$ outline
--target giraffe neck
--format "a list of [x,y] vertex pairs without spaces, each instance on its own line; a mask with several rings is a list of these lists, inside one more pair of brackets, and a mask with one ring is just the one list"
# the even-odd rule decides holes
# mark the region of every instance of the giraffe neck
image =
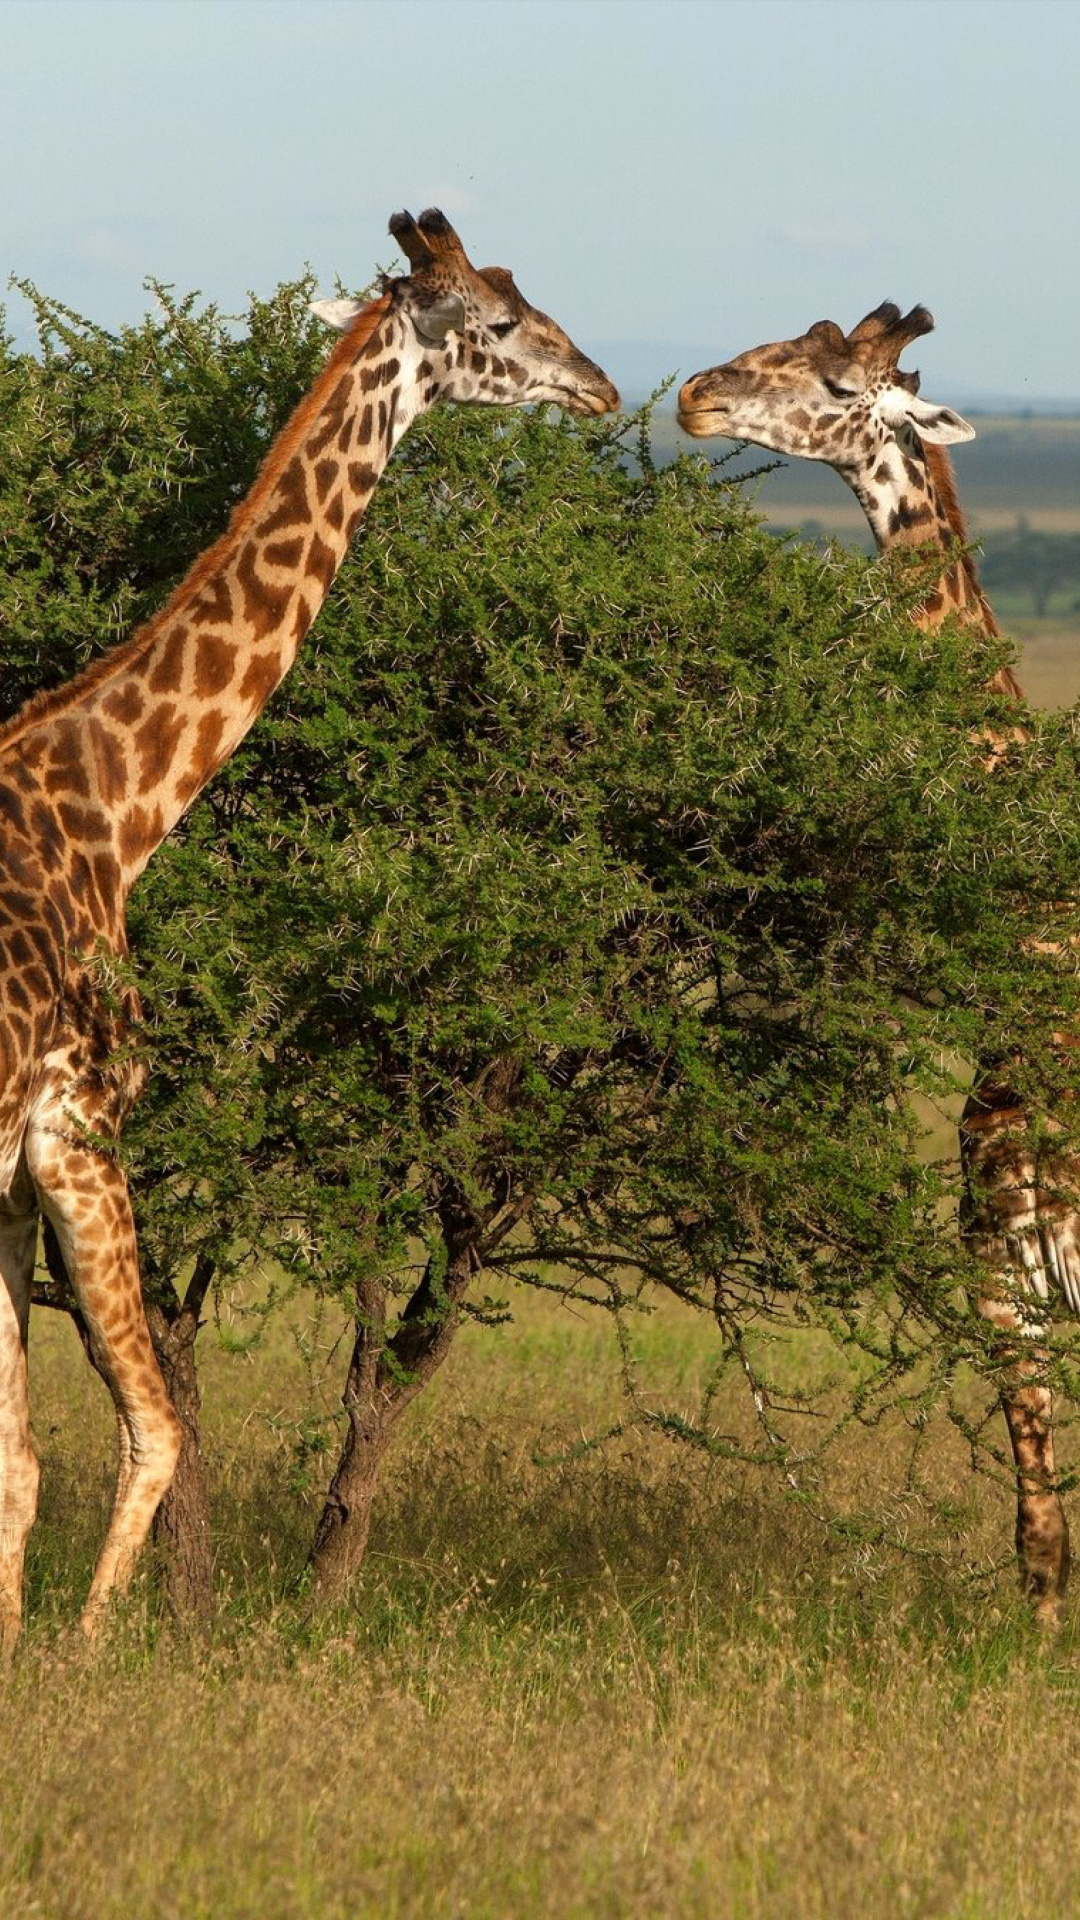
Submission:
[[924,443],[910,430],[886,441],[869,463],[843,473],[862,504],[880,552],[899,547],[937,545],[946,561],[940,577],[913,616],[920,626],[931,629],[953,614],[991,634],[998,631],[991,609],[979,585],[970,555],[965,550],[969,537],[956,494],[951,465],[943,448]]
[[[951,615],[991,636],[1000,631],[966,548],[970,537],[958,501],[950,459],[942,447],[925,443],[912,430],[887,441],[867,466],[842,472],[862,504],[880,551],[936,544],[945,562],[940,576],[911,616],[919,627],[930,631]],[[1010,668],[1004,667],[992,678],[992,690],[1022,700],[1023,691]]]
[[359,316],[275,443],[224,535],[198,560],[159,613],[128,642],[104,656],[66,687],[33,701],[0,734],[0,769],[19,761],[20,783],[29,775],[53,800],[63,832],[112,864],[121,902],[150,856],[246,734],[290,666],[345,556],[347,546],[395,443],[426,404],[419,342],[386,293]]

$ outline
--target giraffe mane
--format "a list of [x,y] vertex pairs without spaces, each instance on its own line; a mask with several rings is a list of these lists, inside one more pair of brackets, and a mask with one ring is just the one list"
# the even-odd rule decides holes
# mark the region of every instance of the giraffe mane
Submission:
[[[920,440],[932,481],[936,489],[951,530],[959,546],[967,548],[970,542],[970,536],[964,515],[959,503],[952,463],[946,450],[943,446]],[[955,562],[964,572],[978,600],[989,632],[996,635],[1001,632],[991,607],[984,593],[970,552],[964,552]]]
[[303,442],[343,370],[367,346],[395,301],[391,288],[365,306],[339,340],[323,368],[264,457],[252,486],[234,509],[224,532],[197,560],[156,613],[123,642],[92,660],[73,680],[32,696],[0,729],[0,753],[39,724],[73,707],[115,674],[134,665],[157,639],[163,626],[179,613],[247,532],[279,476]]

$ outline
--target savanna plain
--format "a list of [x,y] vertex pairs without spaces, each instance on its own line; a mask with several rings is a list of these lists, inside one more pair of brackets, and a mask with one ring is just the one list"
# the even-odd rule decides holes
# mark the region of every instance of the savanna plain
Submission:
[[[111,1502],[114,1444],[108,1399],[61,1315],[37,1313],[30,1358],[44,1490],[30,1557],[27,1635],[5,1690],[0,1826],[0,1911],[7,1919],[155,1916],[335,1920],[358,1915],[927,1915],[974,1919],[1080,1912],[1080,1625],[1072,1605],[1057,1639],[1040,1639],[1014,1590],[1011,1491],[1004,1473],[973,1473],[966,1448],[948,1420],[847,1427],[827,1454],[812,1489],[738,1457],[762,1444],[752,1405],[736,1372],[721,1379],[708,1410],[732,1457],[706,1454],[632,1424],[623,1388],[626,1360],[609,1317],[548,1292],[511,1295],[512,1324],[465,1327],[433,1385],[413,1403],[386,1464],[361,1589],[350,1606],[315,1614],[304,1597],[303,1566],[325,1484],[348,1346],[344,1321],[300,1302],[264,1323],[245,1301],[223,1302],[201,1338],[205,1441],[214,1498],[218,1602],[207,1637],[194,1641],[163,1618],[149,1569],[92,1653],[73,1628]],[[630,1323],[629,1343],[654,1402],[697,1419],[714,1377],[716,1339],[705,1319],[661,1301]],[[1060,596],[1047,617],[1001,608],[1026,645],[1033,696],[1048,704],[1077,698],[1080,620]],[[818,1335],[761,1330],[780,1387],[828,1386]],[[1067,1472],[1077,1460],[1076,1433],[1066,1420],[1061,1439]],[[977,529],[981,496],[960,474]],[[623,1427],[595,1448],[582,1439]]]
[[[1040,1643],[1013,1592],[1008,1488],[973,1476],[949,1427],[921,1435],[920,1491],[910,1490],[911,1432],[854,1429],[837,1441],[816,1494],[830,1513],[851,1513],[851,1531],[826,1526],[769,1471],[707,1458],[634,1431],[575,1457],[574,1441],[623,1417],[621,1358],[608,1325],[547,1297],[525,1297],[513,1328],[466,1330],[388,1462],[360,1596],[353,1607],[311,1619],[295,1589],[317,1509],[319,1467],[306,1446],[337,1385],[333,1322],[284,1321],[245,1359],[211,1336],[205,1356],[206,1440],[215,1484],[219,1601],[208,1640],[195,1644],[162,1622],[144,1583],[92,1655],[77,1644],[72,1621],[106,1520],[112,1477],[111,1413],[66,1324],[47,1314],[33,1353],[46,1490],[32,1554],[29,1634],[8,1685],[0,1837],[0,1907],[7,1916],[349,1916],[361,1914],[831,1915],[844,1903],[860,1912],[971,1916],[1075,1912],[1080,1901],[1080,1811],[1068,1785],[1080,1763],[1080,1647],[1073,1618],[1054,1643]],[[665,1306],[634,1329],[642,1369],[666,1405],[696,1410],[715,1356],[706,1328]],[[711,1415],[732,1441],[754,1442],[753,1417],[734,1381]],[[774,1377],[805,1381],[821,1357],[795,1337],[770,1359]],[[871,1544],[857,1519],[888,1515],[888,1540]]]

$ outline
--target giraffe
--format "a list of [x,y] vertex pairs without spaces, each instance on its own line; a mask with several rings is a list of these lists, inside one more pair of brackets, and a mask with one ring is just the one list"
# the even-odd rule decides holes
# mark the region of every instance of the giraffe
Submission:
[[[929,631],[951,615],[992,635],[999,631],[975,572],[946,447],[974,438],[974,429],[951,409],[920,399],[918,375],[897,366],[904,348],[933,329],[933,317],[920,305],[904,316],[890,301],[869,312],[847,336],[835,322],[820,320],[800,337],[758,347],[691,377],[679,391],[679,423],[690,436],[726,435],[831,464],[857,495],[880,549],[939,547],[943,569],[912,617]],[[1021,1582],[1042,1625],[1055,1625],[1069,1567],[1069,1536],[1055,1471],[1051,1394],[1031,1302],[1060,1299],[1080,1314],[1080,1169],[1043,1155],[1038,1168],[1024,1108],[1001,1061],[982,1061],[961,1118],[960,1137],[965,1179],[964,1232],[989,1274],[977,1304],[986,1319],[1021,1342],[1002,1349],[1001,1403],[1010,1435],[1017,1486],[1016,1540]],[[992,690],[1021,701],[1023,690],[1007,666],[991,682]]]
[[245,736],[287,670],[327,593],[388,457],[412,420],[441,400],[496,403],[556,402],[579,414],[603,414],[619,404],[615,387],[550,318],[527,303],[506,268],[474,269],[443,214],[394,215],[389,228],[411,266],[367,303],[334,300],[318,310],[345,334],[277,439],[230,522],[150,622],[67,684],[33,698],[0,732],[0,1648],[9,1654],[20,1632],[25,1544],[35,1515],[39,1468],[30,1428],[27,1365],[28,1317],[39,1217],[52,1228],[97,1364],[109,1383],[118,1421],[119,1467],[113,1513],[81,1618],[88,1635],[98,1627],[110,1596],[125,1585],[178,1458],[179,1427],[156,1362],[143,1310],[130,1199],[115,1143],[144,1079],[123,1046],[140,1011],[133,993],[108,989],[108,958],[126,954],[125,899],[151,855]]

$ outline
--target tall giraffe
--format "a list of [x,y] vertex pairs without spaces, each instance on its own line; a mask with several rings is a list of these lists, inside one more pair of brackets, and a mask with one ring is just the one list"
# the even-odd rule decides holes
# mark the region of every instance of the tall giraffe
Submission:
[[552,320],[526,302],[505,268],[474,269],[442,213],[396,214],[389,226],[413,270],[384,284],[371,303],[331,302],[321,311],[345,334],[272,448],[224,534],[202,555],[156,617],[68,684],[32,699],[0,733],[0,1645],[9,1650],[20,1632],[24,1547],[35,1514],[39,1470],[30,1432],[26,1346],[39,1213],[51,1224],[100,1369],[109,1382],[118,1417],[120,1462],[114,1510],[82,1618],[92,1632],[111,1593],[127,1580],[178,1457],[179,1431],[151,1346],[142,1303],[130,1199],[113,1146],[141,1086],[141,1074],[117,1052],[139,1008],[103,991],[97,955],[124,954],[127,893],[158,846],[247,733],[291,664],[333,580],[384,465],[410,422],[440,400],[495,403],[556,402],[582,414],[603,414],[619,404],[615,387]]
[[[921,305],[905,316],[889,301],[867,315],[848,335],[832,321],[819,321],[800,337],[754,348],[723,365],[697,373],[681,387],[678,403],[679,424],[694,437],[722,434],[831,464],[857,495],[881,550],[933,544],[943,552],[942,572],[913,616],[918,625],[930,630],[952,615],[992,635],[999,632],[966,547],[968,538],[945,447],[974,438],[974,430],[956,412],[918,398],[918,375],[898,369],[904,347],[933,329],[933,318]],[[1012,1350],[1000,1393],[1015,1462],[1018,1504],[1016,1537],[1022,1584],[1043,1624],[1054,1625],[1069,1569],[1069,1535],[1057,1487],[1046,1354],[1030,1341],[1037,1328],[1024,1296],[1048,1303],[1061,1296],[1080,1313],[1080,1186],[1076,1169],[1061,1161],[1038,1166],[1022,1103],[1009,1083],[1008,1070],[997,1062],[982,1062],[961,1120],[961,1149],[965,1172],[965,1234],[993,1276],[977,1305],[985,1318],[1025,1343]],[[1022,689],[1006,667],[992,681],[993,690],[1022,700]]]

